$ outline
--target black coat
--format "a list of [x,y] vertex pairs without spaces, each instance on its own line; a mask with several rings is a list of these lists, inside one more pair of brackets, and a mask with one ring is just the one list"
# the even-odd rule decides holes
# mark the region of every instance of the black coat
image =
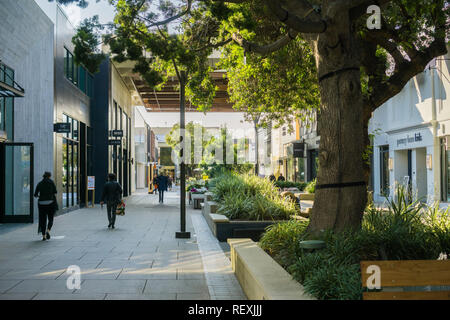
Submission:
[[157,182],[159,192],[160,191],[167,191],[168,185],[168,178],[169,177],[160,175],[160,176],[157,177]]
[[34,197],[39,197],[39,201],[57,200],[56,199],[55,195],[57,192],[56,186],[55,184],[52,180],[48,178],[44,178],[44,179],[40,181],[37,185],[34,193]]
[[103,192],[101,198],[102,203],[103,202],[112,203],[119,203],[122,197],[122,188],[120,184],[116,181],[109,181],[104,185]]

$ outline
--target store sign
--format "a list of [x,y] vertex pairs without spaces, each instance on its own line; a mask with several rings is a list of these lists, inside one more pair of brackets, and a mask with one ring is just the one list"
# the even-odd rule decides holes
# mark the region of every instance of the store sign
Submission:
[[59,133],[70,133],[71,131],[71,123],[66,122],[64,123],[54,123],[54,132]]
[[293,157],[296,158],[304,158],[305,143],[293,143]]
[[109,145],[121,145],[121,140],[111,140],[111,138],[108,142]]
[[87,189],[90,190],[95,190],[95,176],[88,176],[87,179]]
[[116,137],[123,137],[123,130],[112,130],[111,132],[111,136]]
[[401,139],[397,139],[397,147],[401,145],[405,145],[406,146],[408,144],[422,141],[422,137],[421,133],[415,133],[413,137],[410,137],[408,134],[406,138]]

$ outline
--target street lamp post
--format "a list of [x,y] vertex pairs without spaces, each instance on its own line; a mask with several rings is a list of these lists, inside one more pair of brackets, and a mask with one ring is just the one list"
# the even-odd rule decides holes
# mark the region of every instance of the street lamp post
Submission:
[[181,156],[180,171],[180,231],[176,233],[176,238],[190,238],[190,232],[186,232],[186,189],[185,185],[186,179],[186,171],[184,158],[185,154],[185,91],[185,87],[186,75],[185,71],[181,71],[180,74],[180,132],[180,139],[182,150]]

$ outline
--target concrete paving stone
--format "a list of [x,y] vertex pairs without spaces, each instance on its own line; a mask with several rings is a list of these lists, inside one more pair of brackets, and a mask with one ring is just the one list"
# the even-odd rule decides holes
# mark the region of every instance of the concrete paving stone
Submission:
[[[0,234],[0,277],[21,266],[22,276],[33,277],[35,273],[56,272],[63,271],[55,280],[33,279],[17,280],[16,287],[7,289],[6,295],[13,295],[39,299],[80,299],[84,297],[116,299],[177,299],[188,300],[199,299],[206,300],[218,297],[238,296],[240,286],[232,272],[229,259],[224,259],[224,254],[199,211],[187,208],[186,230],[191,232],[191,239],[175,239],[175,233],[179,228],[179,217],[178,194],[168,192],[166,203],[162,205],[157,204],[158,197],[139,193],[127,198],[127,215],[117,219],[115,230],[107,230],[106,210],[98,208],[80,209],[56,217],[51,241],[46,242],[40,241],[40,236],[36,235],[37,223]],[[65,271],[69,265],[78,265],[81,269],[81,290],[66,290],[66,280],[69,276]],[[4,252],[8,254],[7,259],[3,259]],[[19,269],[15,274],[20,275]]]
[[95,293],[117,293],[141,294],[143,291],[146,284],[146,280],[100,280],[88,279],[83,281],[81,285],[80,293],[90,292]]
[[204,273],[205,272],[201,269],[185,270],[187,269],[178,269],[177,272],[177,279],[180,280],[184,280],[182,279],[189,280],[206,280]]
[[4,279],[0,279],[0,293],[5,293],[12,288],[21,282],[22,280]]
[[106,252],[100,252],[96,253],[87,253],[84,255],[79,259],[80,261],[87,260],[97,259],[116,258],[129,259],[131,252],[114,253]]
[[211,298],[211,300],[247,300],[247,298],[243,296],[239,295],[212,295]]
[[46,293],[69,293],[73,292],[73,289],[68,289],[67,286],[66,280],[23,280],[13,288],[4,293],[27,293],[31,292]]
[[105,294],[99,293],[101,294],[91,294],[93,293],[86,294],[74,293],[64,294],[58,293],[60,294],[50,293],[40,293],[36,295],[35,295],[32,300],[104,300],[105,298]]
[[118,278],[119,279],[140,279],[149,280],[147,279],[156,280],[177,280],[177,273],[176,269],[168,269],[146,268],[124,268]]
[[100,259],[96,260],[87,261],[73,260],[55,260],[51,262],[42,268],[43,269],[52,269],[50,268],[59,269],[63,269],[67,270],[68,267],[74,265],[79,266],[81,269],[86,268],[95,268],[103,261]]
[[0,276],[0,279],[6,280],[11,279],[9,280],[14,280],[37,279],[57,279],[61,274],[65,272],[66,269],[55,269],[49,268],[47,269],[15,269],[11,271]]
[[[81,268],[81,272],[80,276],[81,280],[88,279],[108,279],[113,280],[117,278],[122,271],[122,269],[120,268]],[[64,272],[64,273],[59,276],[58,279],[67,279],[70,275]]]
[[[14,269],[12,268],[2,268],[4,267],[0,268],[0,279],[2,275],[9,272],[10,271]],[[0,265],[1,267],[1,263],[0,261]]]
[[209,294],[207,293],[177,293],[177,300],[209,300],[211,299]]
[[163,293],[159,294],[107,294],[105,300],[176,300],[176,294],[166,293]]
[[171,293],[203,293],[208,291],[208,289],[205,280],[148,280],[144,293],[168,292]]
[[0,294],[0,300],[31,300],[35,295],[36,297],[37,293],[8,293],[6,294]]

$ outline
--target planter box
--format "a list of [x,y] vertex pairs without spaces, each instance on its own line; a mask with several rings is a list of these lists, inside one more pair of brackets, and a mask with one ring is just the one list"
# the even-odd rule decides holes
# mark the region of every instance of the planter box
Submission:
[[202,209],[202,213],[211,231],[220,242],[224,242],[232,238],[250,238],[255,241],[259,241],[260,236],[265,232],[265,228],[280,221],[230,221],[226,216],[217,214],[216,215],[217,205],[214,201],[205,201]]
[[249,239],[232,239],[228,241],[231,248],[231,258],[232,268],[244,292],[249,300],[316,300],[315,298],[306,293],[303,286],[292,278],[292,276],[288,273],[253,241]]

